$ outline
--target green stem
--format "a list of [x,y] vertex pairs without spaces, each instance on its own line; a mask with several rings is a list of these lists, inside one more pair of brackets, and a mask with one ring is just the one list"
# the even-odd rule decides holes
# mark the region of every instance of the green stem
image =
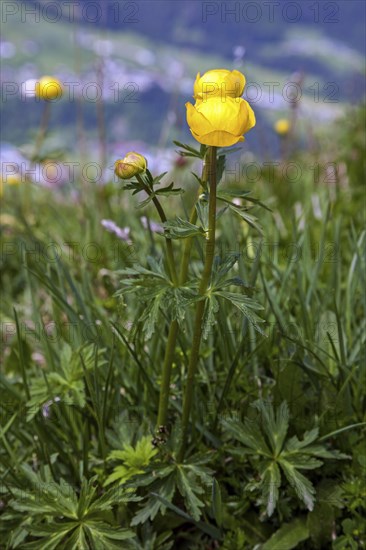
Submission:
[[198,362],[202,333],[202,324],[206,301],[206,293],[210,283],[215,249],[216,215],[216,147],[209,147],[208,151],[209,157],[209,218],[208,237],[206,243],[205,262],[200,284],[199,289],[201,300],[197,302],[192,347],[188,369],[186,386],[183,400],[182,429],[181,444],[177,459],[178,463],[183,461],[188,435],[188,426],[192,406],[193,396],[194,380]]
[[157,427],[167,425],[167,418],[169,399],[171,374],[175,348],[178,331],[178,324],[177,320],[173,320],[170,325],[167,343],[162,371],[162,379],[160,387],[159,406],[158,410]]
[[[157,422],[157,426],[165,426],[167,423],[168,408],[169,402],[170,385],[172,366],[178,331],[178,324],[177,320],[172,320],[169,330],[162,371],[162,378],[160,390],[159,405]],[[188,276],[189,260],[193,241],[193,237],[188,237],[185,242],[182,259],[180,267],[180,274],[179,281],[180,285],[184,285]],[[195,224],[197,220],[196,200],[191,211],[189,222]],[[202,180],[206,182],[207,174],[207,163],[205,163],[203,169]]]
[[[193,237],[188,237],[185,242],[184,250],[180,268],[180,283],[183,284],[186,282],[188,274],[189,260],[192,246],[193,242]],[[207,182],[207,178],[209,163],[208,152],[205,160],[203,169],[202,174],[202,182]],[[198,215],[197,216],[196,201],[192,208],[191,214],[189,220],[191,224],[196,224]]]
[[[174,285],[178,285],[178,277],[175,265],[174,254],[172,242],[170,238],[166,236],[167,257],[169,266],[170,274],[172,278]],[[162,223],[165,223],[167,220],[164,210],[156,196],[153,196],[152,200],[156,208]],[[136,175],[136,178],[150,197],[153,193],[145,183],[140,175]]]

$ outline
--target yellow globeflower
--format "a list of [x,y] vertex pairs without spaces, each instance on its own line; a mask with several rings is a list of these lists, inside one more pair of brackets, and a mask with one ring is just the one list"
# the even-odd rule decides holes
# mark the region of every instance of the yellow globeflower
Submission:
[[37,98],[45,100],[52,100],[57,99],[61,97],[63,93],[63,88],[61,82],[57,78],[49,76],[43,76],[40,80],[36,82],[35,90],[35,94]]
[[209,70],[201,77],[199,72],[197,75],[194,85],[194,100],[205,100],[212,97],[235,97],[239,98],[243,93],[246,81],[243,74],[236,70],[231,71],[224,69],[219,69],[215,70]]
[[228,97],[224,99],[217,97],[211,97],[204,101],[197,101],[194,106],[190,103],[186,103],[187,113],[187,122],[195,139],[202,144],[221,147],[229,147],[240,141],[244,141],[243,135],[251,129],[256,122],[254,113],[247,100]]
[[124,158],[116,161],[114,166],[115,168],[115,173],[119,178],[124,179],[129,179],[147,170],[147,161],[145,157],[138,153],[134,152],[128,152]]
[[291,125],[289,120],[287,119],[279,119],[274,125],[275,132],[282,136],[286,135],[289,132],[290,128]]

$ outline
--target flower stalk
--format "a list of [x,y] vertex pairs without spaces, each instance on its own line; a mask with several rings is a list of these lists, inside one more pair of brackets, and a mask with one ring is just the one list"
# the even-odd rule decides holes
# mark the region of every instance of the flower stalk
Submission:
[[[168,412],[169,401],[170,385],[172,366],[178,331],[178,324],[177,320],[173,320],[170,325],[162,372],[162,378],[160,390],[159,405],[157,423],[157,427],[166,425]],[[179,284],[184,285],[188,276],[189,262],[191,250],[192,249],[193,237],[188,237],[185,242],[180,268]],[[195,224],[197,219],[196,201],[192,208],[189,220],[191,224]],[[207,179],[207,156],[203,168],[202,179],[205,183]]]
[[[172,242],[170,238],[166,236],[167,258],[168,263],[171,277],[174,285],[176,286],[178,283],[178,277],[175,265],[174,254]],[[164,210],[156,196],[153,196],[152,201],[158,213],[162,223],[165,223],[167,220]],[[152,191],[149,188],[145,183],[139,174],[135,174],[136,179],[137,179],[146,193],[150,196],[152,196]]]
[[191,354],[188,369],[187,378],[183,401],[182,424],[181,443],[177,458],[178,463],[183,461],[188,435],[188,428],[193,399],[194,381],[199,357],[199,353],[202,335],[202,327],[206,301],[206,294],[210,283],[215,250],[216,216],[216,154],[217,150],[215,146],[210,146],[208,150],[209,193],[208,236],[206,243],[205,262],[199,288],[199,294],[202,298],[197,302],[196,309],[195,320]]

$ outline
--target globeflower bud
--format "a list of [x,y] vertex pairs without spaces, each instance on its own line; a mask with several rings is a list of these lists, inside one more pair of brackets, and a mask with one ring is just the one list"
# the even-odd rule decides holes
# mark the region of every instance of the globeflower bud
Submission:
[[114,166],[115,168],[115,173],[119,178],[124,179],[129,179],[133,177],[146,171],[147,167],[147,161],[145,157],[138,153],[134,152],[128,152],[124,158],[116,161]]
[[63,93],[63,88],[61,82],[56,78],[49,76],[43,76],[40,80],[36,82],[35,89],[35,95],[38,99],[47,100],[52,100],[57,99],[61,97]]

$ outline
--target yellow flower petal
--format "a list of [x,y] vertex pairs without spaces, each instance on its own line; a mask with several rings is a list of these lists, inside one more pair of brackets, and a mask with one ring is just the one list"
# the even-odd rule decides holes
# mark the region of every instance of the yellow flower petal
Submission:
[[195,139],[200,143],[206,145],[221,147],[228,147],[245,140],[244,136],[235,136],[227,132],[221,131],[216,131],[203,135],[198,135],[191,129],[192,134]]
[[214,130],[214,128],[208,119],[194,106],[189,102],[185,105],[187,109],[187,121],[189,126],[199,130],[198,134],[199,133],[206,133],[210,132]]
[[[244,132],[240,128],[245,127],[247,120],[247,116],[242,117],[241,106],[244,100],[240,100],[231,98],[225,98],[225,102],[219,98],[211,98],[206,101],[202,101],[197,107],[198,112],[204,115],[214,129],[225,131],[236,135],[240,135]],[[207,133],[207,131],[202,128],[199,134]]]
[[240,97],[243,93],[246,81],[243,74],[236,70],[231,71],[224,69],[219,69],[215,70],[208,70],[201,78],[198,72],[194,85],[194,98],[197,100],[206,97]]
[[250,105],[246,100],[242,100],[240,107],[240,112],[238,120],[241,122],[239,133],[242,134],[248,132],[256,123],[255,115]]

